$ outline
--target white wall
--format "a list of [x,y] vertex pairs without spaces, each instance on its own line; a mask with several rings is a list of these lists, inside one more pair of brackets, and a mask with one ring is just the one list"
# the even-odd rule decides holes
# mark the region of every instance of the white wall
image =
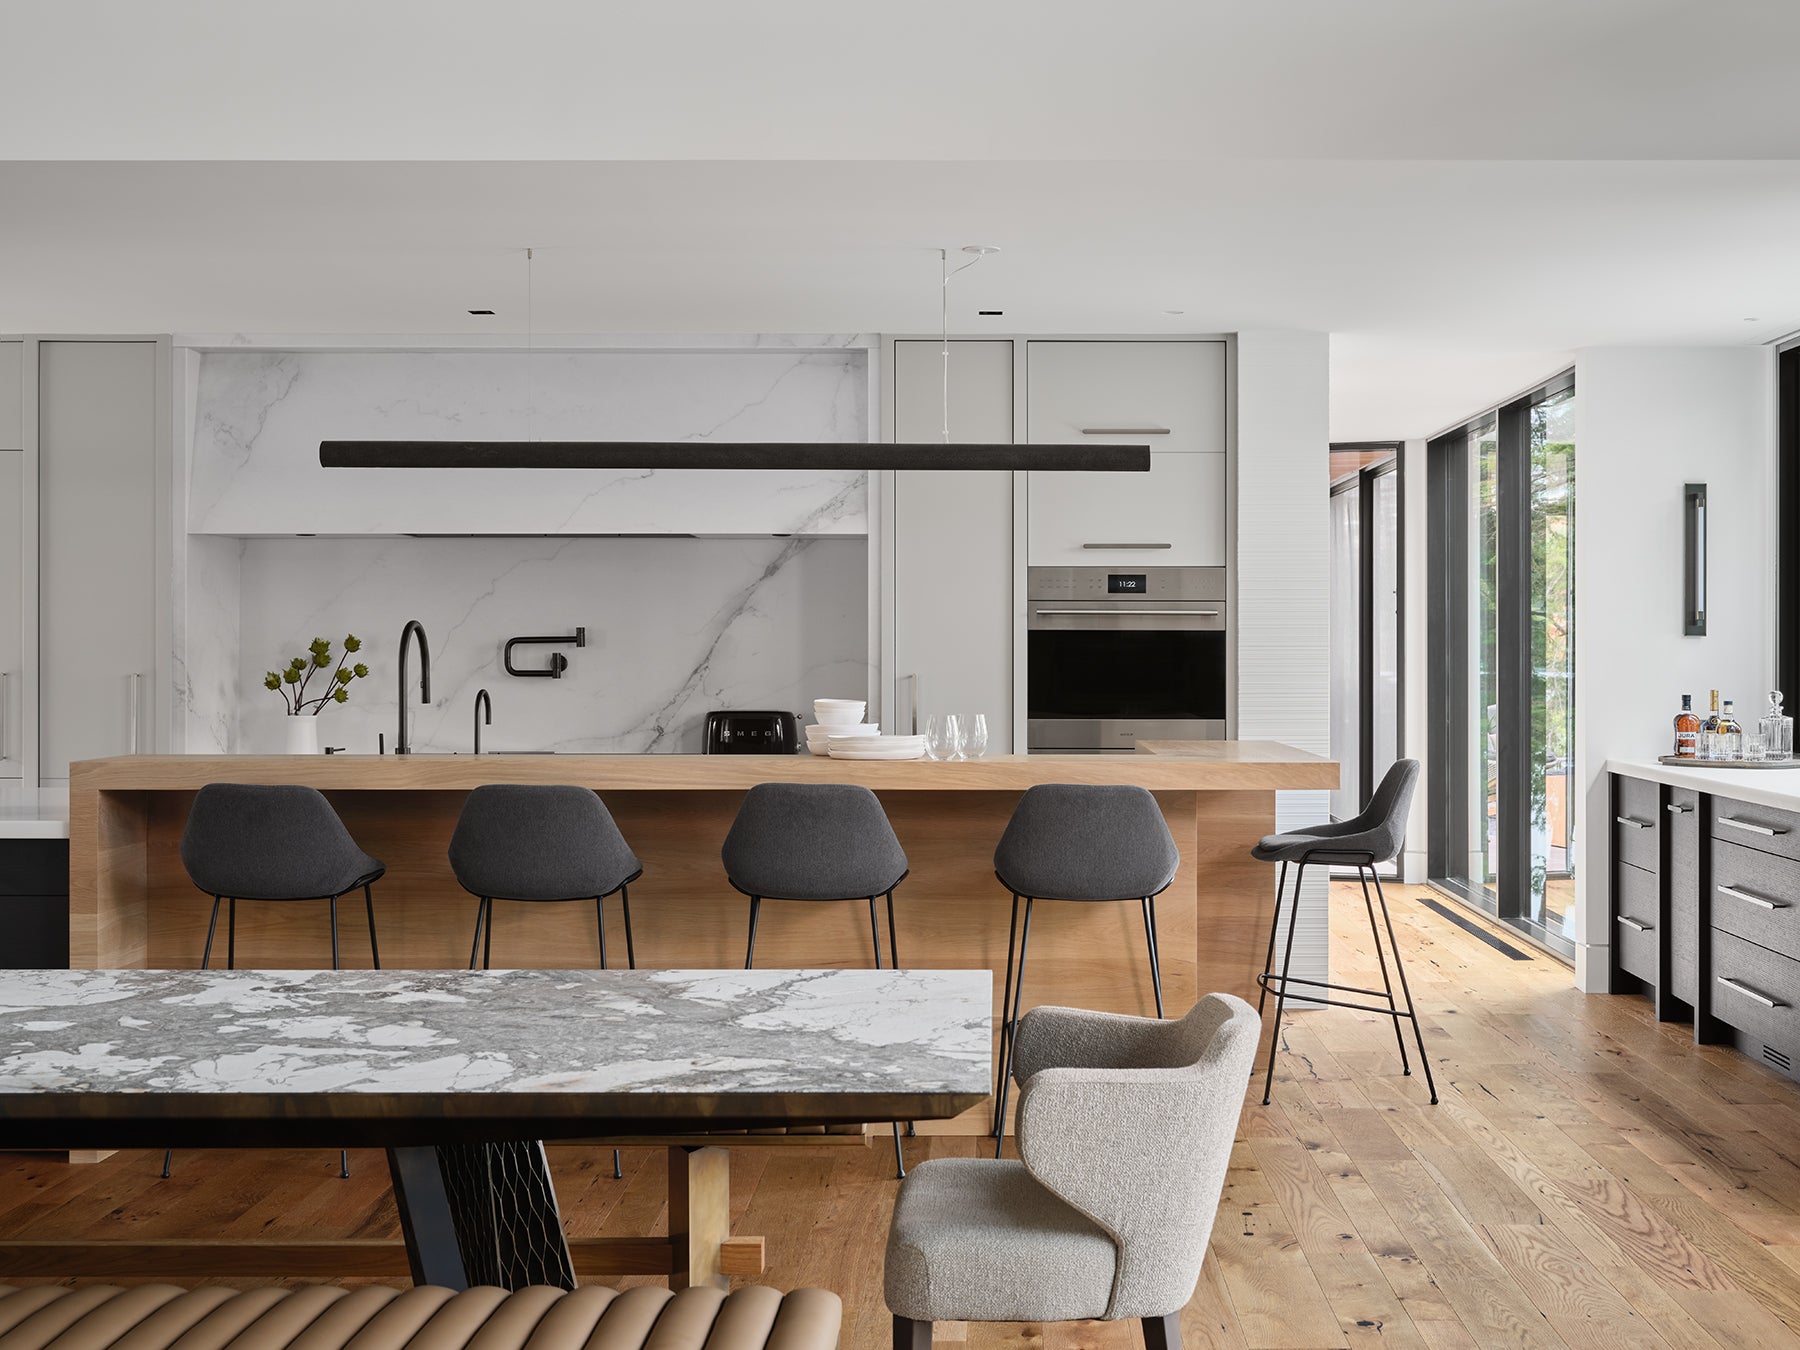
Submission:
[[[1755,716],[1772,677],[1775,559],[1775,353],[1759,348],[1593,348],[1576,353],[1576,678],[1578,767],[1585,794],[1584,826],[1577,838],[1577,982],[1585,990],[1604,990],[1610,929],[1605,919],[1610,826],[1603,762],[1609,757],[1666,754],[1680,695],[1718,688]],[[1683,484],[1707,483],[1710,515],[1708,636],[1682,636]]]
[[[1237,734],[1240,739],[1275,739],[1321,754],[1330,754],[1330,610],[1328,336],[1320,332],[1240,332],[1235,349],[1236,500]],[[1295,974],[1321,979],[1330,964],[1323,875],[1307,879],[1295,944]],[[1328,792],[1278,793],[1277,829],[1290,830],[1328,819]]]

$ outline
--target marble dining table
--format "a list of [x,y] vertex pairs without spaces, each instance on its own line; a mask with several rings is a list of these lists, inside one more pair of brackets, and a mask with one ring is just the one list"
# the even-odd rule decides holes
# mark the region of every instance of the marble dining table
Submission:
[[[544,1150],[545,1142],[656,1135],[696,1136],[695,1154],[720,1132],[955,1117],[989,1093],[991,981],[986,972],[943,970],[763,970],[257,971],[78,970],[0,972],[0,1149],[163,1147],[386,1148],[413,1280],[450,1286],[574,1285],[575,1273]],[[691,1213],[724,1214],[726,1168],[690,1168],[677,1177],[671,1164],[670,1244],[689,1236]],[[668,1270],[675,1283],[720,1277],[691,1247]]]

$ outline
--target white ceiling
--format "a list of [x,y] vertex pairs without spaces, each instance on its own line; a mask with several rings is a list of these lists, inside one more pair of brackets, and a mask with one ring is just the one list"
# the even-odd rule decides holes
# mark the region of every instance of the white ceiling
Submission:
[[1026,0],[637,5],[316,0],[305,8],[117,0],[0,0],[0,159],[341,162],[0,163],[0,330],[395,334],[523,332],[525,245],[537,247],[534,327],[541,333],[934,331],[938,246],[992,242],[1005,250],[953,284],[952,326],[963,332],[1196,332],[1295,326],[1333,333],[1333,438],[1378,439],[1427,433],[1559,368],[1580,345],[1761,342],[1800,325],[1800,125],[1789,104],[1800,57],[1800,3],[1668,0],[1167,0]]

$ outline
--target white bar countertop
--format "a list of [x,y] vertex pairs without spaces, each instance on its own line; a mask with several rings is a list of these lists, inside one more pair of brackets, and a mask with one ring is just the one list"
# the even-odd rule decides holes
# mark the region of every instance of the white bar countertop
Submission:
[[1692,766],[1663,764],[1652,758],[1611,758],[1604,765],[1606,772],[1686,788],[1747,803],[1800,812],[1800,761],[1791,769],[1757,770],[1697,761]]
[[66,786],[39,787],[0,783],[0,839],[67,839],[69,835],[69,793]]

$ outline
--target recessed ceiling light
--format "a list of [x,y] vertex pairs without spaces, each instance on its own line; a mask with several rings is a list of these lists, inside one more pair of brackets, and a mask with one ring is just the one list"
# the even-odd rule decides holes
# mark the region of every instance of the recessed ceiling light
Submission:
[[1182,316],[1186,311],[1179,309],[1164,309],[1163,314],[1170,316]]
[[1758,318],[1754,317],[1750,317],[1742,320],[1747,323],[1755,323],[1762,321]]
[[473,316],[493,316],[496,312],[491,309],[471,309],[466,312]]
[[983,310],[978,310],[978,315],[983,316],[1002,316],[1004,311],[996,309],[985,309]]
[[962,248],[964,253],[982,256],[996,254],[1001,251],[998,246],[976,245],[969,245]]

